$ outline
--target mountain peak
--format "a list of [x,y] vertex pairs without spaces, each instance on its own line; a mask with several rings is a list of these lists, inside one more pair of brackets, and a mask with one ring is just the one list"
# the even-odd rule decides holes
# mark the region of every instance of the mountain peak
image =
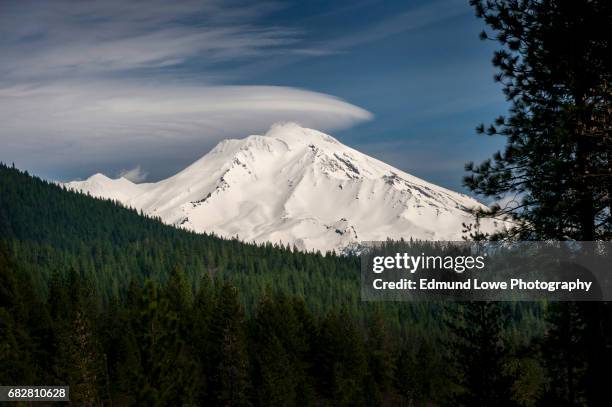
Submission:
[[334,137],[314,129],[304,127],[297,123],[293,122],[280,122],[272,125],[270,129],[266,132],[264,136],[283,140],[284,141],[298,142],[307,144],[314,141],[322,141],[332,143],[339,143]]
[[97,173],[87,178],[87,181],[98,182],[105,182],[112,181],[112,179],[101,173]]
[[[471,208],[484,206],[472,198],[429,183],[346,146],[327,134],[292,123],[276,123],[265,134],[223,141],[203,157],[176,175],[155,183],[135,184],[96,175],[100,182],[85,181],[68,183],[69,187],[102,197],[116,199],[127,205],[159,217],[166,223],[200,232],[211,232],[228,237],[238,237],[245,241],[288,243],[305,250],[341,250],[364,241],[409,238],[425,240],[461,240],[464,223],[473,223]],[[494,221],[484,220],[481,224],[481,231],[486,232],[499,227]]]

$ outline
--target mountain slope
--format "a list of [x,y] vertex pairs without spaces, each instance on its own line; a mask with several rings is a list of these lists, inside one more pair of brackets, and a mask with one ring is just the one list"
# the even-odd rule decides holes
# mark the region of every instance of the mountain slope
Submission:
[[[123,178],[113,180],[98,173],[84,181],[69,182],[67,186],[96,196],[115,199],[160,218],[166,223],[201,232],[212,232],[224,236],[236,236],[245,241],[269,241],[295,244],[299,249],[341,249],[361,241],[407,238],[431,240],[461,240],[462,222],[473,222],[469,210],[482,205],[472,198],[429,183],[392,167],[342,144],[332,137],[320,132],[289,123],[275,125],[264,135],[255,135],[239,140],[225,140],[203,157],[176,175],[155,183],[134,184]],[[487,230],[496,226],[487,222],[482,228]]]

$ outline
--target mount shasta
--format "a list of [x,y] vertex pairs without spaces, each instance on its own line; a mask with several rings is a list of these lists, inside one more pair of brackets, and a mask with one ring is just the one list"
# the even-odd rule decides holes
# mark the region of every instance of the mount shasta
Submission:
[[[342,250],[363,241],[408,238],[428,240],[462,240],[462,223],[473,223],[472,209],[485,206],[472,198],[429,183],[348,147],[329,135],[291,123],[275,124],[265,135],[254,135],[241,139],[224,140],[203,157],[175,175],[155,183],[134,183],[124,178],[111,179],[99,173],[85,180],[66,183],[67,187],[99,197],[113,199],[162,219],[166,223],[198,232],[204,232],[256,242],[270,241],[288,243],[302,250]],[[488,231],[502,226],[491,220],[484,220],[480,230]]]

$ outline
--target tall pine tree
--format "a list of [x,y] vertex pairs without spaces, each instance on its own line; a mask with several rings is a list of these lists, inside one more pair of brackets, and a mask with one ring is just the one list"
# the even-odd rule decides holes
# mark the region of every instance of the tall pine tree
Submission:
[[513,405],[511,398],[512,381],[506,372],[505,363],[508,356],[507,347],[503,334],[504,323],[507,319],[502,306],[500,302],[467,302],[460,306],[449,308],[451,313],[448,319],[448,324],[451,335],[448,349],[452,352],[451,357],[458,374],[456,378],[457,384],[462,388],[456,400],[458,404],[468,406],[508,406]]
[[[515,238],[531,240],[574,240],[583,241],[610,240],[612,236],[612,136],[610,132],[610,116],[612,112],[612,52],[609,35],[612,19],[612,2],[605,0],[470,0],[478,15],[490,28],[482,33],[480,38],[497,40],[503,47],[494,54],[493,64],[499,69],[495,79],[500,82],[511,106],[507,117],[501,116],[489,127],[479,126],[478,131],[490,135],[500,135],[506,139],[506,148],[478,166],[468,162],[466,169],[472,173],[465,178],[465,183],[473,192],[498,199],[505,198],[507,204],[496,206],[483,216],[512,218],[515,226],[511,231],[495,234],[492,238]],[[612,325],[610,305],[594,303],[576,307],[577,317],[569,320],[584,323],[584,327],[560,325],[549,331],[548,343],[565,346],[559,352],[570,353],[574,342],[582,343],[586,350],[584,379],[577,385],[574,368],[551,371],[553,381],[569,384],[565,392],[556,392],[556,396],[564,395],[563,403],[575,403],[577,394],[584,392],[586,403],[595,404],[607,393],[607,367],[612,359],[612,342],[608,334]],[[549,321],[554,325],[567,321],[565,306],[549,308]],[[572,331],[582,337],[574,339],[559,337]],[[571,360],[568,353],[563,360]]]
[[496,207],[488,216],[511,216],[516,223],[512,234],[523,239],[540,239],[609,240],[612,236],[611,199],[612,183],[610,117],[612,110],[612,63],[609,33],[612,16],[612,4],[606,0],[470,0],[478,15],[490,28],[490,32],[482,31],[481,38],[497,40],[503,47],[494,54],[493,65],[499,69],[495,79],[503,85],[503,90],[511,106],[508,116],[501,116],[489,127],[479,126],[478,132],[505,137],[506,149],[480,165],[468,164],[466,169],[473,173],[465,178],[466,187],[481,195],[508,200],[508,204]]

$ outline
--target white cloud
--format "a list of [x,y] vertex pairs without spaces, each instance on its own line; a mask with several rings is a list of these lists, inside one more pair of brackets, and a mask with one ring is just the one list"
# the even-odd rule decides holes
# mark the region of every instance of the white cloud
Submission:
[[142,170],[141,166],[138,165],[130,170],[122,169],[117,176],[125,178],[135,183],[139,183],[145,181],[148,175],[148,172]]
[[320,93],[288,87],[268,86],[207,86],[180,83],[156,84],[145,84],[132,81],[114,81],[102,80],[88,83],[78,82],[65,82],[32,86],[15,86],[0,88],[0,120],[3,124],[3,131],[0,137],[7,143],[10,136],[26,142],[45,139],[86,144],[99,139],[96,143],[113,142],[129,138],[142,139],[148,143],[154,143],[157,139],[171,137],[176,140],[192,138],[216,138],[252,128],[259,128],[280,120],[295,120],[310,125],[327,129],[340,128],[372,117],[369,112],[332,96]]
[[[98,80],[85,83],[81,81],[0,88],[0,123],[2,123],[0,159],[9,162],[18,157],[24,162],[44,168],[72,166],[102,168],[110,161],[123,160],[124,164],[140,160],[148,171],[152,165],[163,165],[168,153],[189,156],[194,149],[201,151],[223,138],[240,137],[265,130],[273,123],[279,121],[297,121],[310,127],[326,130],[342,128],[371,118],[371,114],[365,110],[330,95],[293,88],[268,86],[206,86],[182,83],[146,84],[129,81]],[[142,162],[141,157],[148,157],[148,162]]]

